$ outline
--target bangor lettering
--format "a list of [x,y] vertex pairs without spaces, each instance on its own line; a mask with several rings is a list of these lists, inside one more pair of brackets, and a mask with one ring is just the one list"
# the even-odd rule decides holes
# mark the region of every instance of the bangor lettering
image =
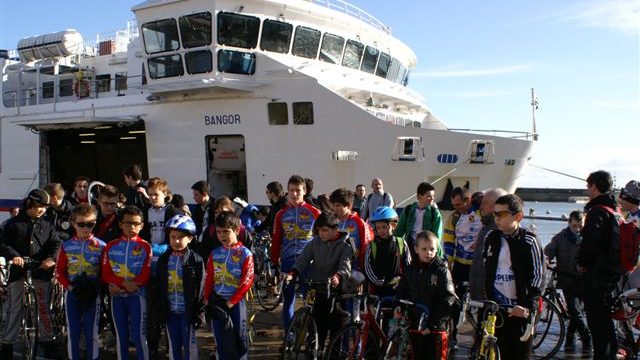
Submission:
[[225,114],[223,115],[204,115],[204,123],[206,126],[225,125],[241,125],[240,114]]

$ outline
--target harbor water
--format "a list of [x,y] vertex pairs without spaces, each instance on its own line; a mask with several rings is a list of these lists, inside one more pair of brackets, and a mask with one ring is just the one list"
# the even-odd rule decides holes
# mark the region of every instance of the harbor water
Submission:
[[[534,215],[540,217],[547,217],[560,218],[564,215],[568,218],[569,214],[575,210],[584,211],[584,203],[554,202],[524,202],[524,210],[525,216],[529,214],[531,208],[534,210]],[[535,231],[543,247],[551,241],[552,237],[568,225],[567,220],[551,220],[531,219],[525,218],[522,222],[522,226],[530,228],[535,227]]]

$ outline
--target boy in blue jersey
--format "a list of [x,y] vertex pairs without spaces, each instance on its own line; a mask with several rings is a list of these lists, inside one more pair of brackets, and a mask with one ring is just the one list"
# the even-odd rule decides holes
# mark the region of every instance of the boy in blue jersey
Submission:
[[[271,259],[273,264],[279,264],[283,273],[290,272],[298,256],[311,240],[314,221],[320,215],[320,210],[305,202],[303,197],[306,193],[305,179],[298,175],[292,175],[289,179],[287,187],[288,204],[277,213],[274,221],[271,252]],[[295,284],[291,283],[283,289],[283,309],[282,313],[284,329],[287,329],[293,316],[295,295]]]
[[121,212],[120,227],[122,231],[122,237],[109,243],[105,248],[102,259],[102,280],[108,284],[111,297],[112,315],[116,331],[118,360],[128,359],[129,333],[136,348],[137,360],[148,360],[149,356],[145,328],[147,307],[144,287],[148,282],[150,277],[152,252],[150,244],[137,235],[143,227],[143,215],[141,210],[132,205],[128,205]]
[[362,272],[364,271],[364,258],[366,248],[373,238],[373,231],[369,225],[361,219],[359,215],[351,210],[353,202],[354,196],[353,192],[345,188],[340,188],[333,191],[330,195],[329,199],[331,203],[334,214],[338,217],[339,226],[339,230],[347,231],[349,235],[354,241],[355,249],[354,258],[352,262],[352,270]]
[[244,297],[251,287],[254,279],[254,266],[252,253],[238,239],[241,221],[233,212],[223,212],[215,218],[216,233],[219,240],[222,245],[213,250],[207,261],[204,295],[204,302],[212,310],[213,316],[212,327],[216,342],[217,360],[244,360],[248,358],[247,351],[248,346],[247,321],[247,311]]
[[103,250],[106,245],[102,240],[95,237],[92,231],[96,224],[97,211],[94,207],[86,203],[82,203],[73,208],[71,212],[71,223],[76,235],[63,243],[56,264],[55,277],[65,290],[65,310],[68,335],[67,339],[70,359],[81,359],[80,350],[80,336],[84,335],[87,357],[94,360],[99,358],[99,347],[97,343],[100,303],[99,298],[100,262]]
[[155,321],[158,327],[166,324],[166,331],[169,342],[169,356],[171,360],[198,359],[195,329],[203,323],[203,309],[202,304],[204,269],[204,263],[199,255],[188,247],[189,244],[197,234],[196,223],[187,215],[176,215],[167,222],[165,226],[169,233],[171,249],[159,257],[157,265],[157,295],[158,315]]

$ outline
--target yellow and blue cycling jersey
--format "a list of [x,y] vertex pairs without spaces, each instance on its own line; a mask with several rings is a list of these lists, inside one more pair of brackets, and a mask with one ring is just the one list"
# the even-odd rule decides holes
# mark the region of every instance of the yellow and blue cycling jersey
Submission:
[[144,286],[148,281],[150,276],[151,268],[150,264],[152,253],[150,244],[137,236],[130,239],[122,238],[112,241],[105,247],[102,265],[102,278],[105,282],[121,286],[124,281],[130,281],[135,282],[141,285],[137,294],[144,294]]
[[61,247],[56,264],[55,277],[65,289],[69,287],[70,283],[78,276],[84,273],[91,279],[98,279],[100,272],[100,264],[102,252],[106,245],[102,240],[96,238],[92,235],[89,239],[84,240],[74,237],[64,242]]
[[448,260],[451,264],[452,261],[470,266],[473,260],[474,248],[478,234],[482,227],[480,210],[475,211],[471,210],[464,214],[460,214],[459,218],[455,224],[452,219],[457,215],[452,214],[445,225],[443,237],[443,247]]

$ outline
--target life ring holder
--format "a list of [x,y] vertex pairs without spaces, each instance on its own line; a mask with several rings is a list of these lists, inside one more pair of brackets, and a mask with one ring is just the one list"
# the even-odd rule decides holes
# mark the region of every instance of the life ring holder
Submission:
[[82,71],[78,71],[75,78],[73,82],[73,94],[78,98],[82,98],[90,96],[90,82],[84,78],[84,74]]

